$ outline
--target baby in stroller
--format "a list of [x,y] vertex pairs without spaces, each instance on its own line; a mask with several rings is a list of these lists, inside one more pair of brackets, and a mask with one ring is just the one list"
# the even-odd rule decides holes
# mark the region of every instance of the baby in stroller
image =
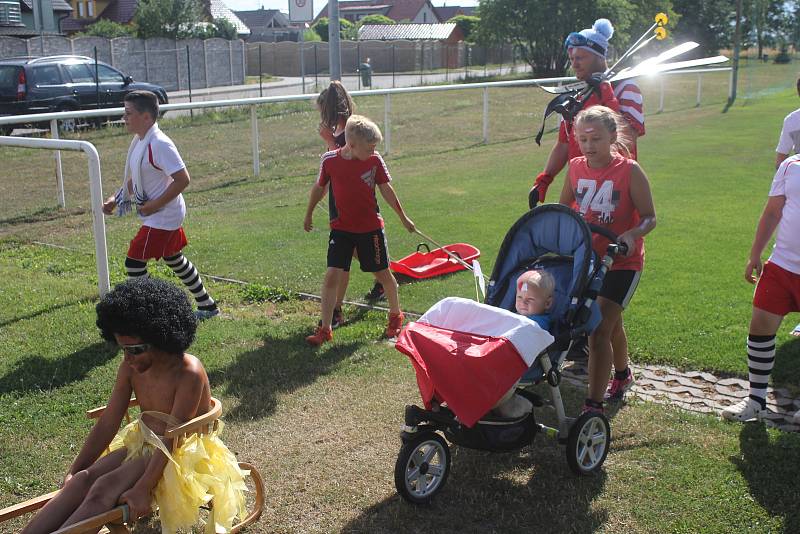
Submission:
[[[542,329],[549,330],[551,321],[549,310],[553,302],[553,295],[555,288],[555,279],[549,272],[539,269],[525,271],[516,281],[516,291],[515,308],[518,313],[527,317],[537,323]],[[504,418],[518,418],[531,411],[533,407],[532,403],[524,397],[515,394],[519,381],[500,399],[492,409],[492,415]]]

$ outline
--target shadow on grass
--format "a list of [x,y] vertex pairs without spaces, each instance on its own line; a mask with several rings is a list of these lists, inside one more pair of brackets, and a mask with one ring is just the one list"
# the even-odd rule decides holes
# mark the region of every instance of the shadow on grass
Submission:
[[56,359],[50,359],[37,355],[32,355],[22,358],[12,371],[0,377],[0,395],[10,393],[28,393],[34,391],[56,389],[72,383],[82,381],[95,368],[103,365],[117,355],[119,349],[104,342],[98,342],[73,353],[68,356]]
[[740,444],[741,456],[732,457],[732,461],[742,473],[748,484],[750,493],[755,500],[771,514],[784,518],[783,533],[800,533],[800,487],[797,482],[800,478],[800,434],[796,433],[778,432],[772,440],[763,423],[748,423],[743,425],[740,435]]
[[[450,445],[452,458],[450,474],[445,486],[428,506],[418,506],[407,503],[396,494],[367,509],[341,530],[346,533],[434,532],[439,533],[489,532],[562,532],[587,533],[599,531],[609,518],[606,510],[591,507],[594,499],[603,492],[607,476],[604,468],[592,475],[581,477],[574,475],[568,467],[564,447],[543,435],[537,435],[531,445],[519,451],[504,453],[486,452]],[[579,412],[583,397],[582,388],[560,387],[568,414],[575,415]],[[538,421],[550,425],[556,425],[555,416],[550,409],[540,408],[535,411]],[[540,384],[531,389],[545,398],[549,397],[549,386]],[[611,455],[617,449],[612,444]]]
[[539,435],[531,446],[514,453],[490,453],[451,446],[452,456],[451,473],[445,486],[428,506],[418,506],[407,503],[396,494],[365,510],[341,530],[346,533],[383,532],[457,533],[468,532],[563,532],[588,533],[597,531],[607,521],[607,511],[592,508],[592,502],[603,490],[606,478],[604,471],[585,477],[578,477],[572,474],[565,461],[563,447]]
[[773,367],[772,377],[776,386],[787,385],[796,391],[800,386],[800,337],[792,337],[791,339],[780,344],[777,348],[774,369]]
[[264,338],[263,345],[259,349],[239,354],[231,364],[222,369],[208,373],[212,386],[225,385],[225,394],[238,398],[239,404],[226,414],[226,419],[230,421],[260,419],[271,415],[277,406],[277,396],[282,393],[291,392],[313,382],[320,376],[326,375],[342,360],[357,350],[361,343],[357,342],[335,344],[326,346],[322,349],[314,349],[308,346],[304,338],[309,332],[293,332],[287,337],[279,337],[268,333]]

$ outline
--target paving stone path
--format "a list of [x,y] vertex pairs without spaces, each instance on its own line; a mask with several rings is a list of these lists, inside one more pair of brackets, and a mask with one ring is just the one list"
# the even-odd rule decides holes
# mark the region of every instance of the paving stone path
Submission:
[[[694,412],[709,414],[716,414],[723,408],[736,403],[749,395],[749,385],[747,380],[736,378],[719,378],[709,372],[683,371],[664,366],[646,365],[631,365],[637,381],[628,394],[647,401],[676,406]],[[767,425],[786,431],[800,431],[800,426],[793,424],[793,414],[800,409],[800,397],[793,396],[787,389],[769,387],[767,403],[768,413],[762,418]],[[585,386],[589,378],[585,362],[565,362],[563,380],[579,386]]]

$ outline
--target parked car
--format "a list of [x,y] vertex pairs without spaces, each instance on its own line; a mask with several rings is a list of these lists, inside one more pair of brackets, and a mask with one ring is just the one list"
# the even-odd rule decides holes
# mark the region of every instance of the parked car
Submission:
[[[41,57],[20,57],[0,59],[0,116],[108,108],[123,107],[124,96],[131,91],[141,89],[152,91],[157,95],[161,104],[168,103],[167,93],[163,87],[149,83],[135,82],[132,77],[103,62],[97,64],[97,81],[95,77],[95,61],[90,57],[71,55]],[[67,120],[61,125],[64,130],[74,130],[77,122]],[[0,134],[7,135],[17,125],[2,125],[0,129]],[[120,118],[110,116],[109,120]]]

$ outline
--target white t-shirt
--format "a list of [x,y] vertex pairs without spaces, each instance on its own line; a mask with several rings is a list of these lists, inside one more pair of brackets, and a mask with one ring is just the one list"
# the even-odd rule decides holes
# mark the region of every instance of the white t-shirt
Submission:
[[786,159],[780,166],[773,180],[769,196],[785,196],[786,200],[782,212],[781,220],[778,225],[775,244],[770,259],[775,264],[793,273],[800,275],[800,155],[796,155]]
[[[141,182],[147,199],[151,200],[160,197],[173,181],[171,175],[186,167],[176,147],[170,138],[159,130],[152,138],[142,159],[141,168]],[[158,211],[148,216],[138,215],[143,224],[157,229],[174,230],[181,226],[186,214],[186,208],[182,193]]]
[[776,153],[784,154],[788,155],[799,152],[800,144],[800,108],[785,117],[778,144],[776,148]]

